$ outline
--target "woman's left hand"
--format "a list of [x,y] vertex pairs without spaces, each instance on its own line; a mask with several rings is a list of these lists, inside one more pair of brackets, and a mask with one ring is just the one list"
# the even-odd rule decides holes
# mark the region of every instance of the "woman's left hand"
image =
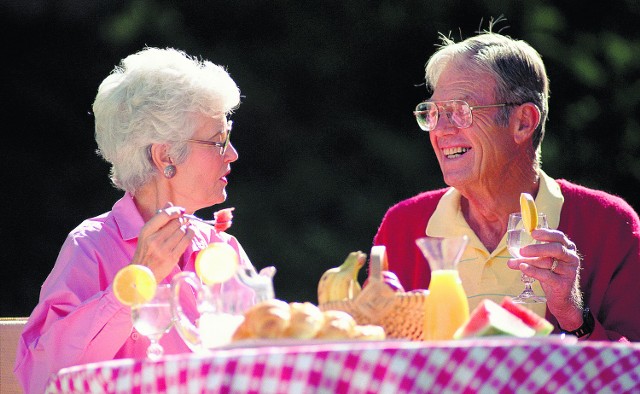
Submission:
[[579,284],[580,258],[577,252],[575,244],[561,231],[548,229],[537,229],[532,232],[533,238],[544,243],[526,246],[520,250],[523,259],[510,259],[507,264],[510,268],[520,270],[525,274],[539,281],[547,299],[547,306],[550,312],[556,317],[563,328],[569,330],[577,329],[582,323],[582,299]]

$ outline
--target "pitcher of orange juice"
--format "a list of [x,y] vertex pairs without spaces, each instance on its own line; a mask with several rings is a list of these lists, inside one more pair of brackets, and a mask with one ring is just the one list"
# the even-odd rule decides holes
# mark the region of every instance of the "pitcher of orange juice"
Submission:
[[469,317],[469,307],[467,297],[458,274],[457,265],[468,242],[467,236],[448,238],[426,237],[417,239],[416,243],[427,260],[431,269],[431,280],[429,286],[429,296],[426,302],[423,335],[423,340],[446,340],[453,339],[453,334]]

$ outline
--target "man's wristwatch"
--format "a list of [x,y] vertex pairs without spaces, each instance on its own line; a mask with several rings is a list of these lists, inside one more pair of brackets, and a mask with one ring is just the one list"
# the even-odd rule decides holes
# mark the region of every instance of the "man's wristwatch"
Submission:
[[582,313],[583,323],[579,328],[573,331],[566,331],[560,327],[561,332],[567,334],[574,335],[579,338],[592,333],[593,329],[594,329],[595,323],[594,319],[588,307],[584,308]]

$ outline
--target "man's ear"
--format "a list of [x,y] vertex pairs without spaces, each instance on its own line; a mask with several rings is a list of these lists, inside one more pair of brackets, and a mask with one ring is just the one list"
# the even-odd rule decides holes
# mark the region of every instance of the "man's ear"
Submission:
[[539,124],[541,119],[541,114],[539,108],[535,104],[528,102],[517,107],[515,113],[511,116],[515,116],[514,133],[514,140],[519,144],[531,139],[532,136]]
[[162,172],[166,166],[173,164],[173,162],[168,152],[168,146],[165,144],[152,144],[149,149],[150,154],[150,158],[152,162],[157,169]]

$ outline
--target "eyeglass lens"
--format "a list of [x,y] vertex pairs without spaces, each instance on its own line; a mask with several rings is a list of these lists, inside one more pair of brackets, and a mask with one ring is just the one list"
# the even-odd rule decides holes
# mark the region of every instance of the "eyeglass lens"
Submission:
[[226,133],[226,137],[224,141],[223,145],[221,148],[221,155],[224,155],[229,145],[230,141],[230,136],[233,122],[230,119],[227,123]]
[[434,130],[437,125],[441,109],[449,121],[456,127],[461,128],[465,128],[470,126],[472,122],[472,115],[470,106],[465,101],[459,100],[436,103],[432,102],[423,102],[418,105],[414,113],[416,117],[417,122],[422,130],[429,131]]

